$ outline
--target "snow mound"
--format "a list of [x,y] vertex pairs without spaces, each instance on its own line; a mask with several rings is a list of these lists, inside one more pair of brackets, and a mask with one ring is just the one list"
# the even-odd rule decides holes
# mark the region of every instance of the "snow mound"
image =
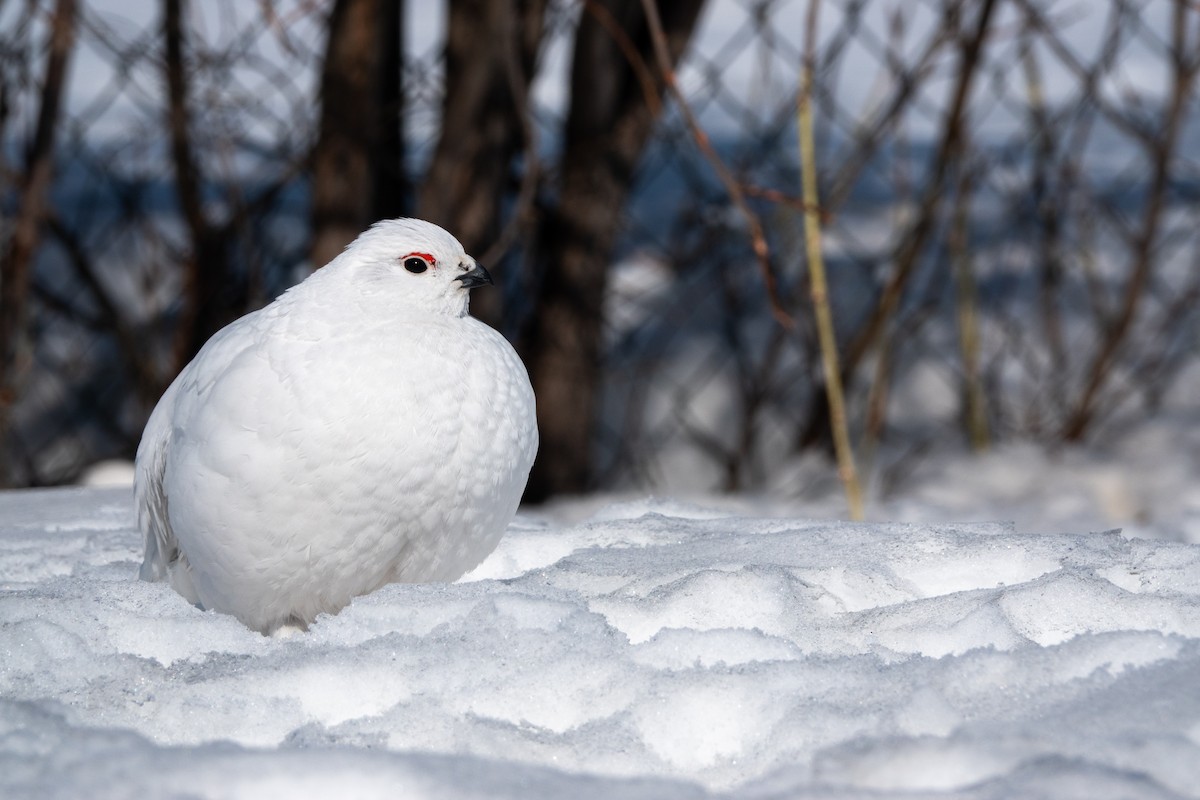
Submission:
[[728,516],[666,501],[611,506],[574,527],[520,516],[494,555],[459,584],[390,585],[291,638],[265,638],[230,617],[196,611],[165,586],[135,581],[140,549],[127,490],[78,489],[0,494],[0,797],[110,796],[471,797],[860,797],[868,791],[926,797],[1200,797],[1200,546],[1124,538],[1118,532],[1032,536],[1003,525],[860,524]]

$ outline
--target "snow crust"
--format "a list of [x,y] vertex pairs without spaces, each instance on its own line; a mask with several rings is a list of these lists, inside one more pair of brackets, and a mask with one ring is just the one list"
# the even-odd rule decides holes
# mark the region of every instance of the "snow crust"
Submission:
[[1125,538],[1117,532],[1036,535],[999,524],[867,524],[744,516],[677,502],[643,500],[602,508],[577,525],[522,514],[493,556],[460,583],[389,586],[291,638],[265,638],[227,616],[196,611],[167,587],[135,580],[140,547],[127,490],[89,488],[0,494],[0,796],[409,797],[859,797],[863,796],[1153,798],[1200,796],[1200,545]]

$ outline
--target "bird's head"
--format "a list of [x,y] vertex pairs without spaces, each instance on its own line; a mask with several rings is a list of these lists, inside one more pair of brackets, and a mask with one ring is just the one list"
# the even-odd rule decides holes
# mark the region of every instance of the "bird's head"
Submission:
[[349,275],[360,290],[386,296],[390,302],[432,312],[463,316],[467,313],[469,289],[492,283],[490,275],[469,256],[456,238],[440,227],[418,219],[402,218],[377,222],[353,241],[342,254],[325,268]]

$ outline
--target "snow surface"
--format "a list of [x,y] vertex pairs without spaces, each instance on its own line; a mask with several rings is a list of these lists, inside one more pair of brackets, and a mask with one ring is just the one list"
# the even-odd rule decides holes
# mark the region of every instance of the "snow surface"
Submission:
[[0,797],[654,797],[969,797],[1141,798],[1200,797],[1200,545],[1129,538],[1115,532],[1030,535],[1003,524],[845,523],[786,517],[736,516],[679,502],[639,500],[603,507],[581,503],[518,518],[494,555],[459,584],[391,585],[290,638],[265,638],[227,616],[196,611],[165,585],[136,581],[140,549],[128,489],[81,488],[0,494]]

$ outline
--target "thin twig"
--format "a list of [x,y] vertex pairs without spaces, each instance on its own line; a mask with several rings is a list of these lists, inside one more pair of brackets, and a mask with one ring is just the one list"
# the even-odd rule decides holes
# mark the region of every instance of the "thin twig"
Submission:
[[[789,207],[802,213],[808,212],[811,208],[804,202],[803,198],[788,194],[780,190],[768,187],[763,187],[752,184],[743,184],[742,188],[747,196],[758,198],[775,204]],[[819,214],[823,225],[831,222],[832,216],[826,208],[811,209]]]
[[990,438],[987,414],[987,405],[979,368],[980,335],[976,285],[973,262],[970,251],[968,222],[974,175],[963,159],[959,165],[960,172],[948,240],[948,247],[952,271],[955,279],[960,350],[962,357],[966,413],[965,422],[971,448],[977,453],[988,450]]
[[947,169],[961,151],[961,137],[972,83],[982,57],[983,45],[995,5],[994,0],[984,0],[971,35],[963,44],[957,79],[937,151],[933,161],[933,174],[929,180],[914,222],[897,247],[894,271],[875,307],[848,347],[843,375],[852,373],[866,353],[873,347],[900,300],[904,288],[929,237],[934,233],[938,207],[943,198],[942,185]]
[[90,252],[83,242],[66,226],[57,214],[49,214],[47,220],[49,230],[65,251],[67,256],[66,262],[75,276],[89,291],[99,310],[99,320],[104,331],[111,332],[117,341],[120,353],[133,379],[139,401],[145,403],[152,403],[164,387],[157,385],[157,376],[151,360],[146,358],[145,343],[139,339],[137,332],[127,319],[120,304],[109,291],[100,276]]
[[679,108],[694,141],[711,165],[728,194],[747,222],[753,249],[761,271],[772,315],[779,324],[790,330],[795,328],[795,321],[783,306],[778,294],[778,282],[770,261],[770,253],[761,221],[746,201],[742,188],[717,153],[706,133],[701,127],[678,85],[675,73],[671,66],[666,39],[654,0],[641,0],[646,16],[659,68],[662,73],[664,82]]
[[[877,352],[866,400],[866,410],[859,450],[860,463],[868,476],[872,475],[878,444],[885,430],[893,367],[893,350],[890,346],[892,335],[882,339]],[[894,220],[892,228],[899,229],[905,226],[911,206],[912,181],[908,171],[908,162],[901,158],[894,158],[892,168],[894,192],[891,214]],[[906,28],[906,16],[898,5],[890,18],[885,62],[893,73],[903,73],[902,53]],[[907,148],[905,119],[901,116],[891,124],[891,132],[894,137],[893,150],[900,153]],[[825,202],[831,202],[828,195]]]
[[1163,121],[1161,137],[1149,148],[1153,169],[1145,214],[1135,247],[1135,260],[1130,278],[1123,291],[1123,300],[1116,319],[1106,333],[1088,371],[1087,382],[1064,428],[1063,437],[1070,442],[1082,438],[1093,418],[1098,395],[1110,376],[1112,366],[1132,327],[1155,263],[1153,254],[1170,185],[1170,168],[1192,86],[1200,65],[1187,40],[1186,2],[1176,0],[1172,44],[1172,89]]
[[1053,406],[1065,408],[1064,393],[1066,372],[1066,352],[1059,308],[1063,272],[1059,244],[1062,208],[1050,179],[1056,136],[1051,127],[1045,94],[1045,84],[1033,42],[1031,26],[1026,22],[1022,29],[1018,50],[1023,69],[1030,126],[1033,130],[1034,150],[1030,191],[1033,211],[1037,223],[1040,267],[1040,304],[1042,324],[1050,359],[1049,383]]

